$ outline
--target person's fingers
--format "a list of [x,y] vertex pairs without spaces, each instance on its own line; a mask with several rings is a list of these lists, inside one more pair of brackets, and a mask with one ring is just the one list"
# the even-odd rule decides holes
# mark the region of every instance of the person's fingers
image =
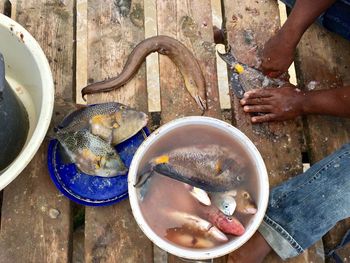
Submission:
[[256,89],[248,91],[244,93],[243,99],[261,98],[265,98],[270,97],[273,95],[273,89],[266,88],[264,89]]
[[266,113],[267,112],[271,112],[273,109],[274,108],[270,105],[255,105],[253,106],[244,106],[243,109],[245,112],[253,113],[254,112],[262,112]]
[[267,114],[259,116],[255,116],[251,118],[251,121],[254,123],[259,123],[273,121],[277,119],[277,116],[275,114],[271,113],[269,114]]
[[263,74],[271,78],[277,78],[284,74],[285,72],[286,71],[276,70],[268,69],[269,67],[264,66],[264,62],[261,66],[261,70]]
[[262,97],[258,97],[260,98],[245,98],[240,101],[241,105],[266,105],[270,104],[270,98]]

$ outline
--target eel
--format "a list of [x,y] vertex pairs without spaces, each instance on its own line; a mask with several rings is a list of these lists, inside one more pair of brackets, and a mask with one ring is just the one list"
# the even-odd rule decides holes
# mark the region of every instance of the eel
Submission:
[[82,95],[83,97],[88,94],[111,91],[120,87],[127,83],[137,72],[141,65],[149,54],[155,52],[168,56],[175,64],[179,69],[183,77],[187,90],[194,99],[202,111],[206,111],[207,107],[205,97],[205,80],[200,67],[196,59],[189,49],[176,39],[166,36],[160,36],[150,37],[140,42],[133,50],[128,57],[127,61],[121,73],[117,76],[113,78],[91,84],[82,89]]

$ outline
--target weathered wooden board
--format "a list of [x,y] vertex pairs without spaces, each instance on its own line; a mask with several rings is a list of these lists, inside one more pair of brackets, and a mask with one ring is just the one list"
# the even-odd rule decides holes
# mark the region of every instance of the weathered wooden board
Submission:
[[[54,186],[49,177],[46,162],[47,142],[44,142],[38,152],[25,170],[4,190],[1,220],[0,245],[1,262],[69,262],[71,253],[71,237],[70,204],[69,200],[62,196]],[[56,96],[63,96],[68,99],[72,99],[73,79],[72,69],[73,65],[73,6],[71,2],[43,1],[39,6],[37,1],[16,1],[17,12],[12,12],[12,16],[30,32],[42,47],[49,61],[52,71],[56,88]],[[59,112],[55,112],[53,117],[60,118]]]
[[[96,82],[105,79],[117,76],[122,70],[129,54],[136,45],[144,39],[144,24],[143,1],[116,1],[107,0],[103,1],[88,1],[88,83]],[[118,101],[126,104],[130,106],[134,106],[141,110],[147,111],[147,98],[145,76],[145,66],[142,65],[137,75],[124,86],[118,90],[105,93],[96,94],[89,96],[88,102]]]
[[[325,89],[334,88],[344,85],[350,85],[350,78],[349,74],[350,64],[350,42],[343,39],[339,36],[335,35],[314,24],[304,35],[298,47],[298,68],[300,72],[300,77],[299,82],[307,89]],[[309,130],[307,135],[311,162],[315,163],[333,152],[344,144],[350,141],[350,119],[338,118],[326,116],[308,116],[305,130]],[[350,218],[339,223],[324,237],[325,251],[333,249],[341,240],[346,231],[350,228]],[[350,245],[347,249],[342,250],[341,256],[345,258],[349,259],[350,255]]]
[[[175,0],[171,1],[157,1],[158,25],[158,35],[167,35],[175,38],[181,42],[192,51],[200,65],[206,81],[206,91],[208,99],[208,110],[205,115],[209,116],[220,117],[219,97],[218,93],[215,60],[215,46],[213,42],[213,37],[210,1],[192,1]],[[172,63],[168,57],[160,56],[160,63],[162,111],[161,115],[163,124],[178,117],[193,115],[200,115],[201,111],[187,91],[184,85],[183,79],[176,66]]]
[[[156,52],[147,56],[146,61],[146,74],[147,82],[148,104],[148,108],[149,112],[160,112],[161,108],[159,74],[159,60],[158,53]],[[144,12],[145,20],[144,26],[145,30],[145,38],[149,38],[158,35],[157,24],[157,15],[156,0],[144,0],[144,6],[145,8]]]
[[[205,115],[221,118],[216,74],[215,47],[213,41],[212,21],[210,1],[185,1],[183,0],[163,1],[157,0],[158,32],[159,35],[166,35],[177,39],[193,52],[199,63],[206,81],[206,91],[209,109]],[[161,122],[164,123],[180,117],[192,115],[200,115],[201,111],[187,91],[184,85],[183,79],[179,71],[169,58],[161,55],[159,59],[160,69],[161,103],[162,107],[161,118]],[[182,262],[178,257],[168,254],[168,262]],[[216,259],[215,262],[222,262],[223,259]]]
[[[96,0],[88,2],[88,82],[95,82],[107,78],[114,77],[120,73],[129,54],[138,42],[144,40],[144,23],[143,0],[129,1]],[[152,250],[152,244],[142,232],[134,220],[128,199],[111,206],[100,208],[87,207],[85,215],[85,262],[131,262],[143,262],[148,263],[153,261]],[[147,98],[145,74],[145,66],[143,65],[138,73],[132,80],[119,90],[101,94],[92,95],[88,97],[88,103],[111,101],[117,101],[134,107],[147,113]]]
[[[267,167],[271,188],[285,180],[302,172],[301,152],[300,151],[299,138],[296,125],[293,121],[279,123],[251,124],[249,115],[244,113],[236,97],[234,97],[232,103],[234,110],[235,118],[238,128],[246,134],[255,144],[264,158]],[[258,65],[258,51],[262,48],[264,44],[279,28],[279,15],[277,2],[271,1],[245,1],[239,0],[231,1],[225,0],[224,3],[228,41],[231,46],[236,57],[241,61],[251,65]],[[303,255],[293,260],[293,262],[322,262],[314,252],[315,258]],[[273,252],[263,262],[283,262]]]
[[[221,109],[231,109],[231,101],[228,82],[228,77],[227,66],[225,62],[221,59],[220,59],[218,54],[216,54],[216,62],[217,72],[216,72],[218,80],[219,99],[220,103]],[[212,17],[213,21],[213,26],[220,28],[222,27],[223,19],[222,5],[222,0],[211,0]],[[223,44],[221,44],[216,46],[216,48],[219,52],[223,53],[225,52],[225,48]]]

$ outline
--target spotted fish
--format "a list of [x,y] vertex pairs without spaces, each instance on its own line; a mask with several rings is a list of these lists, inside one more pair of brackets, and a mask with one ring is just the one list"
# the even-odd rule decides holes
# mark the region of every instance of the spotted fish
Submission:
[[138,187],[142,185],[154,172],[183,182],[209,192],[221,192],[230,190],[235,188],[241,182],[236,178],[245,178],[245,167],[243,159],[226,147],[213,144],[208,145],[198,145],[179,148],[163,154],[151,160],[143,171],[139,176],[135,186]]
[[77,168],[84,173],[90,175],[94,175],[104,177],[111,177],[126,174],[128,170],[113,147],[105,141],[99,137],[90,133],[87,129],[75,131],[63,131],[61,130],[56,133],[56,137],[60,143],[63,149],[61,152],[63,156],[67,156],[71,162],[76,164]]
[[145,113],[138,111],[120,103],[114,102],[109,103],[95,104],[78,110],[68,115],[63,121],[59,127],[59,129],[67,131],[76,131],[84,129],[88,129],[93,134],[98,136],[113,145],[116,145],[126,140],[134,135],[146,125],[148,121],[148,117]]

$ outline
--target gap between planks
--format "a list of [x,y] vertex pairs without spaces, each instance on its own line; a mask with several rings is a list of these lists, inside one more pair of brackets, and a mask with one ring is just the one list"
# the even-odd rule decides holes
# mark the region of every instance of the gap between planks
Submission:
[[82,98],[81,91],[87,84],[87,76],[88,72],[87,67],[87,25],[87,0],[77,0],[76,3],[76,104],[86,104],[86,101]]

